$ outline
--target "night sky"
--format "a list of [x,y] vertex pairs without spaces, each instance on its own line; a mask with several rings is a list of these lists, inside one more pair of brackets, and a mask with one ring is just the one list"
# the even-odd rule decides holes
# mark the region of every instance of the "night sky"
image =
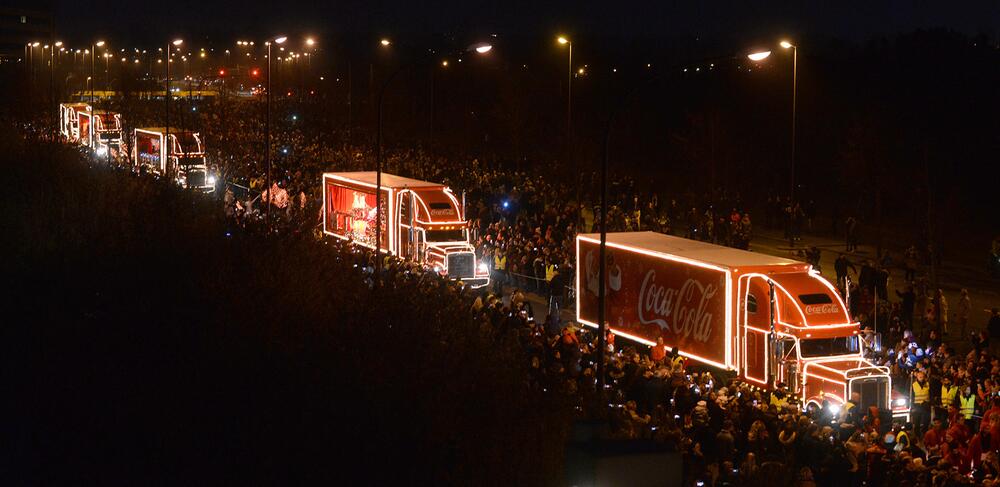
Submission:
[[155,2],[111,0],[52,0],[58,31],[72,41],[82,42],[99,35],[139,42],[154,42],[173,35],[213,38],[280,32],[308,32],[315,35],[357,36],[417,33],[480,35],[496,33],[508,37],[550,36],[557,31],[610,39],[683,36],[687,35],[752,38],[791,35],[828,36],[860,41],[873,37],[911,31],[918,28],[948,28],[968,34],[996,34],[1000,27],[1000,2],[993,0],[944,1],[920,0],[778,1],[593,1],[457,1],[341,0],[325,2],[305,0],[268,1],[186,0]]

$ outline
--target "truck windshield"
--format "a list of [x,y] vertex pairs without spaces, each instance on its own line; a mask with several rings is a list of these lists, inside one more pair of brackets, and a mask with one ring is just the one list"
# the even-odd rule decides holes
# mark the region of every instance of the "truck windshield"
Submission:
[[205,165],[205,157],[201,156],[197,157],[191,156],[186,157],[182,157],[178,158],[178,164],[187,166],[190,165],[192,166],[195,165]]
[[460,228],[458,229],[440,230],[426,230],[426,241],[431,242],[466,241],[464,229]]
[[802,357],[813,357],[857,354],[859,349],[857,336],[850,336],[848,337],[805,339],[800,340],[800,349]]

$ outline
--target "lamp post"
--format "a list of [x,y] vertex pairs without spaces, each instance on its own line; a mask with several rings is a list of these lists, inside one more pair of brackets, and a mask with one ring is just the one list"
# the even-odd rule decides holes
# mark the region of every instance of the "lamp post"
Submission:
[[[381,245],[381,221],[382,216],[381,199],[381,182],[383,159],[383,118],[384,95],[389,85],[401,71],[425,60],[434,52],[429,50],[426,55],[410,63],[397,68],[382,84],[378,94],[377,104],[376,177],[376,189],[375,256],[375,272],[374,287],[377,288],[380,277],[382,262],[380,255]],[[492,50],[492,44],[481,43],[468,47],[462,52],[473,52],[483,56]],[[388,39],[382,38],[379,43],[383,48],[387,48],[393,43]]]
[[790,196],[794,202],[795,184],[795,172],[796,140],[796,119],[797,97],[797,46],[786,40],[781,40],[780,45],[783,49],[792,49],[793,65],[793,71],[791,121],[791,148],[790,171]]
[[567,46],[568,50],[567,79],[567,91],[566,114],[566,130],[567,152],[567,158],[572,150],[571,133],[572,82],[573,72],[572,58],[573,54],[573,43],[565,36],[559,36],[556,41],[561,45]]
[[[612,108],[605,127],[600,185],[601,185],[600,210],[599,283],[598,290],[598,346],[599,352],[597,366],[597,378],[598,394],[604,393],[606,379],[605,367],[606,335],[607,331],[606,316],[607,312],[606,305],[607,262],[606,258],[607,238],[607,193],[610,139],[614,123],[620,110],[645,84],[641,84],[634,87]],[[770,51],[758,51],[747,54],[747,58],[756,62],[764,60],[771,55]],[[725,56],[721,58],[739,59],[739,56]],[[700,61],[704,63],[718,58],[711,58]],[[653,76],[647,83],[658,79]],[[670,69],[666,72],[675,72]]]
[[270,132],[271,110],[271,72],[272,54],[271,47],[272,43],[283,44],[288,38],[284,36],[280,36],[266,42],[267,50],[267,69],[266,92],[266,123],[265,127],[266,135],[265,151],[266,167],[266,176],[265,189],[268,193],[267,209],[265,213],[265,226],[270,236],[270,215],[273,195],[271,191],[271,136]]
[[160,161],[166,172],[170,171],[169,161],[170,159],[170,148],[172,144],[170,142],[170,100],[172,97],[171,86],[170,67],[171,47],[174,46],[178,47],[184,43],[183,39],[175,39],[167,45],[166,53],[165,82],[166,86],[165,97],[165,136],[164,143],[166,147],[161,149],[164,160]]

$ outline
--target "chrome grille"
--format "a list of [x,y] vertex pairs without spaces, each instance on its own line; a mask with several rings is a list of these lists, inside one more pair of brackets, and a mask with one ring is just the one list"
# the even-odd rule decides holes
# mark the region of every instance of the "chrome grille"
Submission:
[[448,274],[449,278],[467,278],[474,277],[475,273],[475,261],[473,252],[463,252],[459,253],[452,253],[447,256]]
[[206,173],[203,171],[190,171],[186,173],[186,179],[188,187],[201,187],[206,185]]
[[883,376],[865,378],[853,380],[851,384],[851,392],[858,392],[861,396],[861,403],[862,411],[866,411],[868,407],[875,406],[881,409],[885,409],[889,408],[888,399],[889,391],[888,378]]

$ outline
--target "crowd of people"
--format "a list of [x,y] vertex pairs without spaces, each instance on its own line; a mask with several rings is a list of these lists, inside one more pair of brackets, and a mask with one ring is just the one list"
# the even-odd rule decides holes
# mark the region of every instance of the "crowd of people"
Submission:
[[[970,334],[967,354],[960,354],[954,342],[977,320],[966,292],[952,312],[943,293],[918,276],[912,252],[904,253],[907,287],[890,295],[888,281],[890,263],[883,258],[855,264],[842,255],[835,262],[837,283],[868,336],[864,353],[871,362],[887,366],[913,406],[910,421],[885,418],[877,412],[845,407],[838,415],[827,409],[805,412],[788,389],[762,390],[688,362],[675,351],[619,342],[609,333],[606,350],[599,350],[595,333],[564,322],[563,306],[572,295],[575,234],[599,230],[600,214],[593,206],[595,174],[581,174],[576,182],[544,173],[514,170],[497,161],[435,155],[419,149],[385,151],[384,171],[448,184],[466,194],[470,238],[481,259],[491,264],[492,286],[477,291],[445,279],[415,263],[385,256],[381,279],[440,290],[466,302],[485,333],[517,336],[529,358],[532,381],[538,389],[571,396],[581,417],[607,417],[614,438],[655,440],[685,456],[685,483],[695,485],[762,485],[776,481],[799,485],[993,485],[1000,472],[1000,314],[993,308],[984,331]],[[266,186],[254,129],[236,113],[202,115],[219,121],[210,140],[227,140],[226,144],[209,145],[209,155],[228,182],[221,199],[235,229],[262,233],[264,214],[275,231],[317,232],[320,205],[319,180],[321,172],[371,170],[376,155],[370,148],[328,141],[322,132],[288,124],[275,132],[272,186]],[[640,200],[633,179],[615,178],[607,217],[609,230],[652,230],[745,249],[751,244],[753,224],[738,195],[718,194],[708,198],[673,198],[663,205],[655,192]],[[764,225],[784,228],[792,244],[812,223],[815,207],[773,197],[765,210]],[[374,254],[326,241],[354,260],[374,279]],[[596,364],[602,357],[607,365],[605,391],[596,391]],[[819,266],[819,249],[804,249],[802,257]]]

